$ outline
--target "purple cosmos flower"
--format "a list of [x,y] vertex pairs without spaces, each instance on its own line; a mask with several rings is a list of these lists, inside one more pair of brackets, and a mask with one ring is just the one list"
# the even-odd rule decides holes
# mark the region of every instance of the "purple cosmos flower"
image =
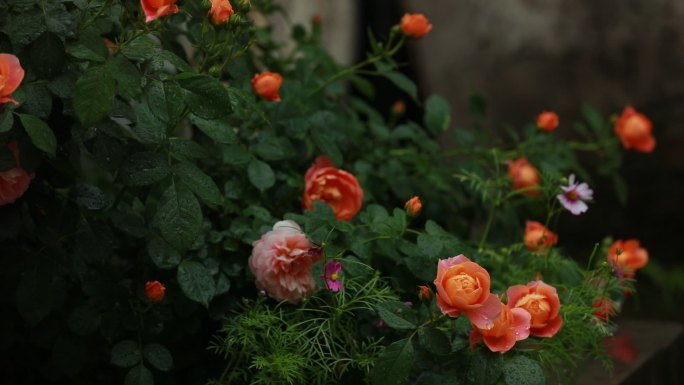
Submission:
[[333,292],[337,292],[344,288],[344,287],[340,279],[340,275],[342,268],[341,262],[335,261],[329,261],[325,266],[325,273],[321,276],[325,281],[326,287]]
[[561,186],[563,193],[557,195],[557,199],[561,202],[563,206],[573,214],[578,215],[586,211],[589,208],[585,202],[593,198],[593,192],[586,183],[577,183],[575,180],[575,175],[571,174],[568,179],[568,186]]

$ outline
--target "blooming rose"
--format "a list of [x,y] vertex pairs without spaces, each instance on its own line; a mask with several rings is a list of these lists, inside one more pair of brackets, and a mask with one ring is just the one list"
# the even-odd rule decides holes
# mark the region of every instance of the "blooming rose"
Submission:
[[325,156],[319,156],[316,160],[313,166],[311,166],[305,175],[305,188],[303,196],[303,207],[306,211],[312,209],[314,200],[321,200],[328,204],[332,209],[337,219],[342,220],[349,220],[355,216],[362,206],[363,195],[363,191],[354,175],[342,170],[335,168],[332,162]]
[[256,286],[278,300],[286,300],[291,303],[297,303],[305,296],[312,294],[317,287],[311,273],[311,268],[314,263],[321,259],[321,253],[315,252],[310,252],[311,245],[305,234],[301,230],[298,224],[290,220],[276,222],[271,231],[267,232],[258,240],[253,243],[253,249],[249,261],[249,266],[256,279]]
[[156,302],[160,301],[164,298],[166,287],[158,281],[148,281],[145,286],[145,290],[147,298],[152,302]]
[[31,177],[21,166],[19,160],[19,155],[17,142],[12,142],[5,145],[7,146],[14,155],[16,167],[2,172],[0,172],[0,206],[14,202],[25,193],[31,181]]
[[268,72],[264,72],[260,74],[255,74],[252,79],[252,87],[255,93],[264,100],[280,102],[279,90],[283,82],[281,75],[277,73]]
[[208,13],[211,17],[212,23],[215,25],[226,23],[230,17],[234,14],[234,11],[231,4],[228,0],[211,0],[211,8]]
[[493,352],[497,352],[504,353],[508,351],[514,346],[516,342],[528,338],[530,331],[531,314],[523,309],[519,308],[510,309],[507,305],[501,304],[501,311],[499,317],[495,320],[492,328],[487,330],[474,327],[470,335],[471,346],[482,338],[489,349]]
[[18,106],[18,102],[11,97],[11,95],[18,87],[23,79],[25,73],[17,57],[11,54],[0,53],[0,104],[2,104],[10,102]]
[[554,112],[544,111],[538,116],[536,124],[538,128],[546,132],[550,132],[554,130],[559,124],[559,119],[558,115]]
[[417,215],[420,211],[422,208],[422,203],[419,197],[418,196],[414,196],[405,203],[405,211],[406,211],[408,215],[413,216]]
[[419,39],[426,35],[432,29],[432,25],[431,25],[426,17],[422,14],[410,14],[406,13],[402,18],[400,23],[400,27],[403,34],[414,37],[415,39]]
[[608,257],[608,261],[619,270],[627,278],[632,278],[638,269],[642,268],[647,264],[649,257],[647,250],[641,247],[639,241],[635,239],[630,239],[625,241],[621,240],[616,240],[614,244],[609,248]]
[[490,277],[488,272],[478,264],[471,261],[462,254],[448,259],[438,261],[437,277],[434,281],[437,291],[437,303],[442,313],[452,317],[457,317],[463,312],[473,325],[482,329],[490,329],[494,326],[494,322],[501,311],[501,302],[497,296],[490,293]]
[[540,337],[551,337],[555,335],[562,325],[563,321],[559,312],[560,306],[560,302],[555,288],[546,284],[540,280],[529,282],[527,286],[519,285],[512,286],[507,290],[508,306],[511,308],[521,308],[530,313],[531,317],[530,334]]
[[655,149],[656,142],[652,134],[652,122],[642,114],[635,111],[631,106],[627,106],[620,117],[614,125],[614,132],[620,137],[622,144],[625,149],[633,149],[641,152],[650,153]]
[[531,189],[525,191],[524,194],[530,196],[534,196],[539,194],[540,190],[532,188],[539,186],[540,178],[538,172],[535,167],[530,164],[526,157],[524,156],[516,160],[508,163],[508,173],[513,183],[512,187],[514,190],[523,189]]
[[160,17],[165,16],[171,15],[179,12],[179,7],[175,4],[177,0],[141,0],[141,5],[146,17],[144,22],[148,23]]
[[554,245],[558,242],[558,236],[540,223],[535,221],[526,221],[526,228],[524,236],[524,243],[527,248],[532,251],[537,251],[552,247]]

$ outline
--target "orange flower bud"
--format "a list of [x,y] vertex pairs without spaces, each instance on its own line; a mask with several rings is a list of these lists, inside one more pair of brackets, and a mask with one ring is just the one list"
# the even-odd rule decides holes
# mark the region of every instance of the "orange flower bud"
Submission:
[[148,281],[145,286],[145,291],[148,299],[153,302],[159,302],[164,298],[166,287],[158,281],[154,281]]
[[427,18],[422,14],[410,14],[406,13],[402,18],[400,23],[400,27],[403,34],[414,37],[415,39],[419,39],[426,35],[432,28],[432,26],[429,22]]
[[213,25],[225,24],[234,13],[233,8],[229,0],[211,0],[211,8],[208,13],[210,15]]
[[524,236],[524,243],[527,248],[532,251],[537,251],[552,247],[554,245],[558,242],[558,236],[540,223],[535,221],[526,221],[526,228]]
[[419,197],[418,196],[414,196],[405,203],[405,209],[406,213],[410,216],[414,216],[416,215],[421,211],[422,207],[422,203]]
[[165,16],[171,15],[179,12],[179,7],[175,4],[177,0],[141,0],[141,5],[143,9],[144,13],[146,17],[144,22],[148,23],[160,17]]
[[392,106],[391,109],[391,113],[396,116],[400,116],[404,114],[406,110],[406,106],[405,102],[401,100],[397,100]]
[[264,72],[260,74],[255,74],[252,80],[252,87],[255,93],[264,100],[280,102],[279,90],[282,84],[282,79],[281,74],[269,72]]
[[537,121],[537,127],[542,130],[546,132],[550,132],[554,130],[559,124],[559,119],[558,115],[554,112],[544,111],[538,116]]
[[622,144],[625,149],[632,149],[646,153],[650,153],[654,150],[656,143],[655,139],[652,134],[652,122],[642,114],[635,111],[631,106],[627,106],[615,124],[614,129],[615,133],[620,137]]
[[[508,173],[513,183],[512,187],[514,190],[530,188],[539,186],[540,178],[538,172],[535,167],[531,165],[527,159],[524,156],[516,160],[508,163]],[[524,192],[525,195],[534,196],[539,194],[541,190],[535,189],[531,189]]]
[[432,293],[428,286],[421,285],[420,287],[419,285],[419,291],[418,296],[421,301],[425,302],[429,302],[431,299]]

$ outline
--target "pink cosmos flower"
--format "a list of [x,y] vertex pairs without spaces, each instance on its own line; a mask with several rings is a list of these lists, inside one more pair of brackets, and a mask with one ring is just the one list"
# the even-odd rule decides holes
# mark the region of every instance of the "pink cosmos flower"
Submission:
[[557,195],[557,199],[561,202],[562,205],[574,215],[578,215],[588,210],[588,205],[584,202],[593,199],[593,192],[586,183],[577,183],[575,180],[575,175],[571,174],[568,179],[568,186],[561,186],[563,193]]
[[258,289],[265,290],[268,295],[278,300],[286,300],[291,303],[297,303],[304,297],[313,293],[317,287],[311,273],[311,266],[321,258],[321,253],[311,252],[312,248],[310,242],[297,223],[290,220],[276,222],[271,231],[267,232],[258,240],[253,243],[253,250],[249,260],[249,266],[256,279],[256,285]]
[[343,289],[344,287],[340,279],[340,274],[342,270],[342,266],[341,262],[335,261],[329,261],[325,266],[325,273],[320,277],[325,280],[326,286],[329,290],[333,292],[337,292]]

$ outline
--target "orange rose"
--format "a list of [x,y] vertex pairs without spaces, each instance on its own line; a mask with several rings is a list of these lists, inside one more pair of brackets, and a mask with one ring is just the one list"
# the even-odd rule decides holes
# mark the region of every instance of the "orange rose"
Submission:
[[212,23],[215,25],[226,23],[229,19],[234,13],[231,3],[227,0],[211,0],[211,8],[208,13],[210,15]]
[[501,302],[497,296],[490,293],[490,276],[486,270],[463,255],[459,255],[448,259],[438,261],[437,277],[434,281],[437,291],[437,305],[443,313],[451,317],[457,317],[463,312],[473,325],[481,329],[490,329],[494,326],[494,322],[501,311]]
[[609,249],[608,256],[608,261],[615,267],[621,271],[625,278],[633,278],[637,270],[644,267],[647,264],[649,257],[647,250],[641,247],[639,241],[635,239],[630,239],[625,241],[621,240],[617,240]]
[[141,0],[141,5],[146,17],[144,22],[148,23],[160,17],[165,16],[171,15],[179,12],[179,7],[175,4],[177,0]]
[[152,302],[156,302],[160,301],[164,298],[165,294],[165,286],[158,281],[148,281],[145,286],[145,290],[147,298]]
[[554,130],[559,124],[559,119],[558,115],[554,112],[544,111],[538,116],[537,121],[537,127],[542,130],[546,132],[550,132]]
[[533,196],[540,194],[540,190],[532,188],[539,186],[540,178],[538,172],[535,167],[530,164],[526,157],[524,156],[516,160],[508,163],[508,173],[513,183],[512,187],[514,190],[531,188],[529,190],[524,191],[524,195]]
[[310,167],[305,176],[305,188],[303,196],[303,209],[310,210],[313,206],[313,201],[317,200],[321,200],[328,204],[332,209],[337,219],[347,221],[353,218],[361,208],[363,197],[363,191],[354,175],[342,170],[335,168],[332,162],[325,156],[319,156],[316,160],[313,166]]
[[524,236],[524,243],[527,248],[532,251],[537,251],[549,248],[556,244],[558,241],[558,236],[540,223],[535,221],[526,221],[526,228]]
[[427,18],[422,14],[410,14],[406,13],[402,18],[400,23],[400,27],[403,34],[414,37],[415,39],[419,39],[426,35],[432,28],[432,26],[429,22]]
[[17,142],[12,142],[5,145],[13,153],[17,167],[1,172],[0,173],[0,206],[14,202],[25,193],[29,186],[32,177],[20,166],[19,155]]
[[432,294],[431,290],[426,286],[422,285],[420,286],[419,287],[419,291],[418,296],[421,301],[428,302],[431,300]]
[[471,346],[475,345],[481,337],[489,349],[493,352],[497,352],[504,353],[508,351],[514,346],[516,342],[528,338],[530,331],[531,314],[520,308],[511,309],[502,303],[499,317],[495,320],[492,328],[487,330],[474,327],[471,333],[470,340]]
[[563,321],[559,312],[560,306],[560,302],[555,288],[546,284],[540,280],[529,282],[527,286],[519,285],[512,286],[507,290],[508,306],[512,308],[521,308],[530,313],[531,319],[530,334],[540,337],[551,337],[555,335],[562,325]]
[[405,203],[405,209],[406,213],[410,216],[414,216],[416,215],[421,211],[422,207],[422,203],[419,197],[418,196],[414,196]]
[[278,73],[266,72],[259,74],[255,74],[252,80],[252,87],[254,91],[258,96],[267,101],[280,101],[279,90],[282,84],[282,77]]
[[0,105],[6,103],[10,102],[18,106],[18,102],[11,97],[11,95],[18,87],[23,79],[25,73],[17,57],[11,54],[0,53]]
[[650,153],[655,149],[656,142],[652,134],[652,122],[642,114],[635,111],[631,106],[627,106],[615,124],[614,129],[615,133],[620,137],[622,144],[625,149],[633,149],[641,152]]

